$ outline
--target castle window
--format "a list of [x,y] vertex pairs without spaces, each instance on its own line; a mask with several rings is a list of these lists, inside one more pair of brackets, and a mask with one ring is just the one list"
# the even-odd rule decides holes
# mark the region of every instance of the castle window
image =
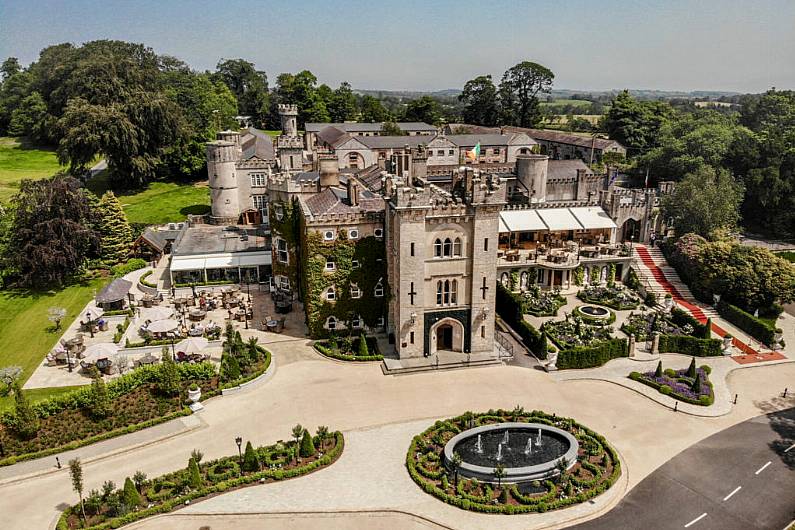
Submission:
[[437,281],[436,306],[437,305],[442,305],[443,301],[443,286],[441,281]]
[[336,293],[334,288],[333,286],[328,288],[325,292],[324,296],[327,301],[335,301],[336,299]]
[[362,327],[362,320],[360,316],[359,315],[355,315],[351,320],[351,325],[352,329],[361,329]]
[[449,149],[448,154],[450,156],[454,156],[455,152],[453,149]]
[[276,278],[276,283],[278,287],[282,290],[289,290],[290,288],[290,283],[289,279],[285,276],[281,275],[277,275]]
[[494,148],[493,150],[493,154],[495,155],[499,155],[500,153],[500,148]]
[[329,241],[334,240],[335,236],[335,232],[332,230],[328,230],[324,232],[323,239],[327,241]]
[[437,257],[441,257],[442,255],[442,244],[441,240],[437,238],[434,243],[434,256]]
[[445,280],[444,285],[444,293],[443,291],[444,297],[444,305],[449,305],[450,303],[450,282],[449,280]]
[[278,221],[282,221],[284,217],[284,209],[283,204],[279,203],[278,203],[274,205],[274,212],[275,216]]
[[353,269],[357,269],[360,268],[360,262],[357,260],[352,260],[351,262],[351,266]]
[[334,262],[332,258],[327,258],[326,260],[325,267],[325,271],[334,271],[336,267]]
[[359,237],[359,230],[357,229],[350,229],[348,233],[349,239],[358,239]]
[[444,241],[443,246],[443,256],[446,257],[450,257],[452,254],[452,242],[450,238],[446,238]]
[[453,255],[456,256],[461,256],[461,239],[457,237],[454,241],[453,246]]
[[415,254],[415,244],[416,243],[412,242],[410,244],[410,255],[413,257]]
[[287,245],[287,241],[281,238],[277,238],[276,242],[277,248],[277,260],[281,263],[288,263],[289,259],[289,255]]
[[410,333],[410,343],[413,344],[414,344],[415,336],[415,334],[412,330]]
[[267,199],[266,195],[252,195],[252,199],[253,207],[258,210],[265,210],[267,207]]
[[253,187],[261,187],[266,185],[266,177],[264,173],[250,173],[251,185]]
[[376,238],[380,238],[383,237],[383,229],[379,228],[376,228],[374,231],[374,235]]
[[334,330],[336,329],[337,321],[335,317],[333,316],[329,316],[326,321],[326,328],[329,330]]
[[450,303],[453,305],[457,305],[457,280],[453,279],[451,283],[450,299]]
[[444,156],[444,150],[438,150],[437,152],[437,156]]
[[381,280],[379,280],[374,289],[374,296],[377,297],[383,297],[384,293],[384,289]]
[[383,316],[382,316],[377,319],[376,324],[377,327],[384,327],[385,323],[385,320]]
[[361,298],[362,294],[362,292],[360,288],[359,288],[357,284],[351,284],[350,291],[350,295],[352,299],[357,299]]
[[489,240],[488,238],[484,238],[484,251],[486,251],[486,253],[489,249]]

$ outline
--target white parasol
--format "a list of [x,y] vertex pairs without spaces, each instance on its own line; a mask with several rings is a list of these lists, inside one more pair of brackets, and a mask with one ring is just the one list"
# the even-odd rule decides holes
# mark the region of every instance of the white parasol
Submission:
[[84,353],[84,360],[87,362],[93,363],[102,358],[109,358],[114,357],[119,353],[119,348],[116,344],[110,343],[97,343],[87,347]]
[[162,320],[154,321],[147,326],[147,331],[155,333],[163,333],[175,330],[179,325],[178,321],[171,319],[164,319]]
[[191,337],[181,341],[175,345],[176,351],[190,354],[191,353],[197,353],[205,349],[209,345],[209,341],[202,337]]

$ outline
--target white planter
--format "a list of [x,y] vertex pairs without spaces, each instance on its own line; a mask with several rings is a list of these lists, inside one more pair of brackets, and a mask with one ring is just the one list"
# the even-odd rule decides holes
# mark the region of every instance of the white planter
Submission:
[[200,400],[201,396],[201,389],[199,388],[195,390],[188,390],[188,398],[192,403],[196,403]]

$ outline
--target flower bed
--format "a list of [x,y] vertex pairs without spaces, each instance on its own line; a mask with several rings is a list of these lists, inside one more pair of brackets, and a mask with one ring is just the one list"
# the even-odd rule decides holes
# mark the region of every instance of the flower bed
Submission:
[[542,329],[559,349],[563,350],[580,346],[589,346],[596,342],[610,339],[612,336],[613,328],[610,326],[598,326],[590,325],[578,316],[573,316],[561,321],[548,321],[543,324]]
[[611,286],[589,286],[577,293],[577,297],[581,300],[588,303],[603,305],[615,310],[629,310],[637,308],[641,301],[639,297],[629,289],[619,285]]
[[[426,492],[449,504],[468,510],[486,513],[513,514],[553,510],[588,501],[605,491],[618,479],[621,473],[620,464],[617,454],[602,436],[571,419],[559,417],[539,411],[527,412],[518,407],[512,411],[499,410],[478,414],[467,413],[457,417],[439,421],[412,440],[406,458],[406,465],[411,478]],[[454,470],[446,469],[442,462],[444,445],[456,434],[472,427],[501,422],[543,423],[564,429],[576,437],[580,445],[576,464],[570,470],[544,481],[533,481],[515,484],[484,484],[474,480],[458,479]]]
[[714,403],[713,383],[708,379],[711,369],[707,364],[696,369],[694,359],[691,368],[679,370],[662,370],[662,363],[659,363],[656,371],[644,372],[631,372],[629,378],[657,389],[661,393],[687,403],[703,406],[708,406]]
[[313,439],[313,451],[309,455],[302,453],[302,458],[293,458],[279,465],[268,464],[268,455],[289,449],[291,456],[295,454],[298,448],[295,441],[285,444],[280,442],[270,446],[251,448],[250,459],[248,446],[242,466],[237,455],[195,465],[191,461],[187,468],[129,486],[135,490],[122,489],[99,492],[93,489],[85,500],[86,522],[82,520],[80,504],[68,507],[62,514],[57,524],[57,530],[68,530],[82,528],[93,530],[116,528],[147,517],[176,510],[191,502],[217,494],[248,486],[295,478],[326,467],[334,463],[342,453],[344,446],[344,439],[340,431],[321,436],[319,432]]
[[379,350],[376,338],[372,337],[366,337],[367,350],[361,351],[361,337],[353,339],[349,336],[340,339],[333,337],[327,340],[320,341],[316,341],[313,345],[317,351],[326,356],[334,359],[346,361],[379,361],[383,360],[383,356]]
[[675,308],[670,313],[660,310],[652,312],[643,312],[639,314],[631,313],[621,327],[621,331],[630,336],[634,336],[637,341],[651,341],[654,333],[660,333],[659,348],[660,353],[673,352],[696,356],[715,356],[722,355],[720,340],[711,338],[711,321],[703,325],[685,311]]
[[521,293],[520,298],[523,313],[532,315],[537,317],[550,316],[556,316],[560,307],[566,305],[566,298],[560,294],[560,290],[548,291],[543,291],[537,286],[533,286],[527,291]]

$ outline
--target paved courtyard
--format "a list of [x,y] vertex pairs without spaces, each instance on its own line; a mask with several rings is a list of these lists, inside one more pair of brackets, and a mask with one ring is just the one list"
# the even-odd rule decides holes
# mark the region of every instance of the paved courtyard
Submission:
[[[608,382],[588,380],[562,380],[538,370],[514,366],[497,366],[385,378],[377,364],[350,365],[322,359],[303,339],[271,335],[265,339],[274,354],[275,375],[241,392],[210,400],[201,414],[202,425],[161,433],[163,438],[144,445],[137,438],[127,446],[127,437],[114,440],[112,446],[98,444],[75,451],[82,457],[87,491],[110,479],[119,484],[139,468],[152,477],[185,465],[192,448],[200,448],[209,459],[236,452],[234,438],[239,435],[258,444],[288,438],[291,426],[299,422],[311,429],[321,424],[344,431],[349,442],[343,457],[331,468],[292,481],[255,487],[222,495],[160,520],[141,524],[146,528],[178,527],[186,522],[184,514],[303,511],[301,527],[327,528],[331,511],[350,510],[380,513],[373,520],[389,528],[389,521],[405,521],[408,527],[426,527],[424,520],[389,511],[394,509],[455,528],[493,528],[495,517],[461,511],[423,494],[410,480],[404,468],[405,451],[412,436],[437,419],[466,411],[520,405],[574,417],[607,437],[624,460],[626,485],[630,489],[664,462],[705,437],[758,414],[795,405],[795,397],[780,398],[781,389],[795,381],[795,363],[754,366],[733,371],[728,377],[731,391],[744,396],[726,415],[716,418],[701,418],[675,412],[629,389]],[[76,500],[66,470],[55,470],[50,459],[44,459],[44,468],[7,468],[0,479],[0,513],[11,514],[11,528],[48,528],[55,522],[60,508]],[[571,511],[501,518],[499,524],[517,528],[543,527],[573,516]],[[357,515],[348,527],[372,528],[369,516]],[[212,528],[232,528],[227,519],[212,517]],[[323,512],[316,519],[308,512]]]

